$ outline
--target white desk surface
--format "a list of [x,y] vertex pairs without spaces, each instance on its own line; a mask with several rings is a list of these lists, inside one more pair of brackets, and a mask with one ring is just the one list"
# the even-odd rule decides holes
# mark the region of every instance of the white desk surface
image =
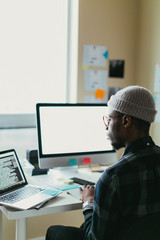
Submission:
[[36,216],[52,214],[54,213],[61,212],[69,211],[74,210],[81,209],[82,205],[82,203],[81,201],[76,199],[70,195],[65,192],[64,192],[52,200],[51,200],[43,207],[38,210],[33,209],[29,210],[24,210],[24,211],[11,208],[7,208],[2,206],[0,208],[4,215],[10,220],[16,219],[25,218]]
[[[26,233],[27,225],[27,218],[36,216],[47,215],[55,213],[68,211],[81,209],[82,205],[82,201],[78,200],[66,192],[65,191],[51,200],[43,207],[38,210],[32,209],[23,211],[1,206],[0,207],[1,212],[10,220],[16,220],[16,238],[14,239],[21,240],[26,240],[27,238],[27,231]],[[86,168],[81,168],[83,169],[72,169],[70,172],[69,169],[65,170],[50,170],[48,174],[46,175],[31,176],[30,174],[26,174],[27,179],[29,183],[38,185],[42,186],[55,187],[58,185],[64,184],[65,180],[71,177],[77,177],[96,182],[98,180],[102,173],[95,172],[95,173],[91,172],[90,169]],[[0,212],[0,230],[2,230],[2,215]],[[2,231],[0,231],[0,240],[2,239]]]
[[[38,216],[48,214],[73,210],[80,209],[82,206],[82,202],[71,196],[71,195],[64,191],[62,193],[51,200],[43,207],[38,210],[33,209],[27,210],[21,211],[23,210],[17,210],[12,208],[0,206],[1,211],[2,211],[9,220],[14,219],[25,218],[34,216]],[[58,185],[63,184],[65,180],[73,176],[80,177],[87,180],[94,181],[96,182],[101,175],[103,173],[92,172],[87,168],[83,168],[81,169],[75,169],[70,171],[68,170],[50,170],[50,172],[46,175],[47,174],[43,175],[32,176],[28,174],[26,174],[27,179],[29,183],[38,185],[42,186],[55,187]]]

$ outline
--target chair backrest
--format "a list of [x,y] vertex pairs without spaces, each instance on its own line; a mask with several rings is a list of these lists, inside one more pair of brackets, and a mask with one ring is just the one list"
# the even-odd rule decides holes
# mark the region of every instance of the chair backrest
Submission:
[[119,235],[117,239],[118,240],[160,240],[160,211],[159,213],[153,214],[140,219],[124,232]]

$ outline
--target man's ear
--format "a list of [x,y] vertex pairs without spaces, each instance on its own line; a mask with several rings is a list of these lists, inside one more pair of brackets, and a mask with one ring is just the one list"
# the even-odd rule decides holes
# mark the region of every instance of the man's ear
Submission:
[[128,115],[124,115],[122,118],[122,125],[126,128],[130,127],[132,123],[132,118]]

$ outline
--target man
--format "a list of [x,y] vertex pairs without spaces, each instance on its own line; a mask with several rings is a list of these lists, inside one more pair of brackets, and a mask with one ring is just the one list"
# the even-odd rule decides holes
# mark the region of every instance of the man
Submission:
[[[123,155],[118,162],[107,169],[102,175],[96,185],[96,189],[92,186],[85,186],[80,189],[82,201],[83,201],[83,212],[85,220],[81,228],[64,227],[58,226],[48,228],[46,239],[78,239],[95,239],[100,240],[107,239],[111,240],[116,238],[119,233],[124,231],[127,227],[135,222],[140,218],[160,211],[160,147],[156,146],[149,134],[150,125],[154,121],[156,113],[154,100],[150,92],[145,88],[137,86],[129,86],[117,92],[108,102],[108,111],[107,116],[104,116],[104,120],[107,136],[110,140],[112,145],[115,149],[125,148]],[[61,238],[56,237],[56,232],[60,232],[64,236]]]

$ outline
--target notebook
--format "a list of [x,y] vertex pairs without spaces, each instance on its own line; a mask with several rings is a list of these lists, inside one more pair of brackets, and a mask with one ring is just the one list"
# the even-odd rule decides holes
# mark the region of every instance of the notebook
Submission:
[[0,205],[8,206],[11,207],[23,210],[34,208],[36,208],[36,206],[41,206],[43,202],[44,203],[61,193],[61,191],[56,189],[47,189],[29,184],[26,178],[20,162],[17,155],[15,150],[14,149],[10,149],[2,152],[0,152]]

